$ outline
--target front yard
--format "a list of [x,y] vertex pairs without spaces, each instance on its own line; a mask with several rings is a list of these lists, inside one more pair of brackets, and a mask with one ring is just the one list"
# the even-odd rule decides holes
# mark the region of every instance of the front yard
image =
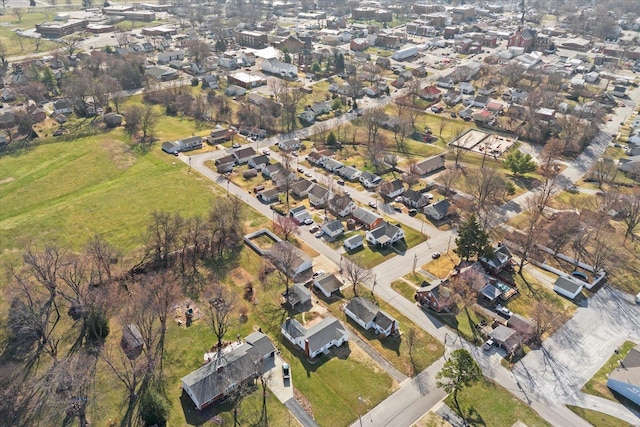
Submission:
[[620,347],[617,353],[614,353],[609,359],[582,388],[583,392],[618,402],[620,401],[607,386],[608,375],[616,368],[620,366],[620,361],[624,359],[632,348],[635,347],[636,343],[629,341],[625,341]]

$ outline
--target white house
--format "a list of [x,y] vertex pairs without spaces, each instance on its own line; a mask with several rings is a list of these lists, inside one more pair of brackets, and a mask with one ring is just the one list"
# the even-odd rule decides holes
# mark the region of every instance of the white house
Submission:
[[296,78],[298,74],[298,67],[292,64],[286,63],[279,60],[275,58],[269,58],[262,61],[261,71],[283,77],[292,78]]
[[447,216],[449,207],[450,205],[446,198],[435,203],[428,205],[424,207],[424,213],[429,217],[435,220],[441,220]]
[[328,189],[318,184],[314,184],[308,192],[308,196],[310,204],[315,207],[322,207],[327,201],[331,193]]
[[618,393],[637,405],[640,405],[640,345],[636,345],[633,349],[631,349],[625,359],[620,361],[620,366],[616,367],[611,373],[608,378],[607,385],[610,389]]
[[357,206],[349,196],[345,194],[341,195],[334,195],[329,201],[328,208],[330,212],[338,217],[345,217],[349,215],[354,211]]
[[286,268],[290,271],[285,271],[290,277],[294,277],[301,273],[311,269],[312,267],[312,258],[310,257],[303,251],[287,241],[278,241],[268,251],[268,256],[273,260],[275,265],[282,270],[282,269]]
[[275,353],[275,347],[266,335],[260,332],[254,332],[246,337],[243,343],[231,345],[222,350],[222,357],[216,357],[208,363],[182,378],[182,388],[192,400],[198,410],[202,410],[212,403],[223,398],[241,383],[252,380],[258,376],[269,358],[273,358]]
[[385,182],[380,185],[379,190],[380,194],[390,199],[392,199],[403,194],[405,191],[405,189],[402,181],[398,179],[390,182]]
[[339,175],[345,179],[350,181],[354,181],[358,180],[361,174],[361,171],[351,166],[344,166],[338,171]]
[[397,321],[370,301],[362,297],[354,297],[344,307],[345,314],[366,330],[373,329],[377,334],[387,336],[398,333],[399,330]]
[[321,229],[330,239],[334,239],[344,233],[344,227],[341,220],[333,220],[324,223],[321,228]]
[[366,240],[370,243],[377,246],[388,246],[404,238],[405,237],[404,230],[400,227],[396,226],[384,221],[380,226],[371,230],[366,232]]
[[171,51],[159,52],[157,59],[158,64],[167,64],[172,61],[180,61],[184,60],[185,56],[184,51],[180,50],[173,50]]
[[290,139],[289,139],[278,141],[277,145],[281,150],[286,151],[291,151],[300,149],[300,145],[301,143],[299,138],[292,138]]
[[345,250],[345,251],[349,252],[364,246],[364,238],[361,234],[357,234],[347,239],[343,242],[343,246]]
[[333,317],[327,317],[320,322],[315,324],[308,329],[295,319],[287,318],[281,327],[281,332],[285,338],[304,352],[307,357],[314,358],[322,354],[328,352],[330,348],[339,346],[348,341],[348,333],[339,320]]
[[382,182],[382,178],[376,175],[366,171],[363,171],[360,176],[359,180],[364,187],[369,188],[374,188]]
[[453,88],[455,84],[454,80],[450,77],[439,77],[436,81],[436,86],[449,89]]

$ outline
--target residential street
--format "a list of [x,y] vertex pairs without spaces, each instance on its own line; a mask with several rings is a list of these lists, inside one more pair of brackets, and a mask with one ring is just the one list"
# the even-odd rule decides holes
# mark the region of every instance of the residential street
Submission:
[[[515,396],[532,407],[542,417],[554,426],[585,426],[590,425],[563,405],[568,404],[599,410],[634,425],[640,425],[640,414],[634,413],[619,403],[583,394],[579,390],[611,355],[611,351],[628,339],[640,343],[640,308],[633,304],[630,296],[606,287],[589,299],[587,307],[579,307],[574,318],[545,342],[542,349],[531,351],[511,372],[500,364],[501,356],[493,351],[488,354],[456,337],[453,331],[390,288],[391,282],[430,261],[433,251],[445,252],[454,246],[455,230],[442,232],[427,223],[404,214],[395,214],[399,221],[418,230],[429,236],[428,240],[379,265],[372,270],[376,285],[375,293],[433,336],[445,343],[448,352],[455,348],[466,347],[479,362],[485,375],[507,389]],[[435,386],[434,377],[444,360],[440,359],[417,377],[409,381],[358,421],[372,426],[411,425],[446,395]],[[223,187],[269,218],[273,218],[274,212],[265,204],[205,166],[204,162],[224,155],[228,150],[219,150],[190,157],[180,153],[179,158],[197,171]],[[574,161],[569,163],[562,174],[568,182],[573,182],[581,177],[606,148],[610,139],[609,129],[605,129],[595,143]],[[300,236],[307,244],[336,266],[340,263],[340,254],[303,229]],[[257,149],[265,148],[286,137],[306,138],[318,129],[312,126],[298,131],[292,135],[275,137],[253,144]],[[506,204],[502,211],[504,220],[521,212],[530,191]],[[348,188],[354,200],[363,203],[376,200],[371,193]],[[619,109],[614,124],[618,124],[630,114],[631,108]],[[330,127],[350,119],[345,115],[331,120]],[[633,106],[640,98],[640,89],[632,91]]]

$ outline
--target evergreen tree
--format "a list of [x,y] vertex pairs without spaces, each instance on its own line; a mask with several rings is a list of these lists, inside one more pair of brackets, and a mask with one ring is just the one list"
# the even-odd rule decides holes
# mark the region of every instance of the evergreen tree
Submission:
[[345,68],[345,62],[344,55],[341,53],[339,53],[336,58],[336,66],[335,64],[336,71],[340,72],[344,70]]
[[535,171],[536,167],[536,164],[531,155],[522,153],[520,150],[516,150],[509,153],[506,157],[504,161],[504,165],[515,175],[523,175],[527,173]]
[[[458,349],[453,351],[441,370],[436,376],[437,382],[437,386],[444,389],[448,393],[453,392],[453,398],[458,412],[462,417],[462,412],[458,400],[458,392],[482,379],[482,372],[478,364],[469,352],[464,349]],[[447,381],[440,381],[444,379]]]
[[457,248],[453,250],[460,258],[467,261],[471,258],[482,256],[489,254],[491,249],[489,242],[488,234],[482,229],[475,214],[473,214],[461,224],[458,229],[458,236],[455,241]]
[[330,132],[327,137],[326,142],[327,145],[331,146],[335,146],[337,143],[337,139],[334,133],[332,132]]

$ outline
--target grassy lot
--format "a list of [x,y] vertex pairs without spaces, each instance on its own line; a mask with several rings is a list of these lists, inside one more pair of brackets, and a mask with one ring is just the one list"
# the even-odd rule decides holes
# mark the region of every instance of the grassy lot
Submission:
[[[352,286],[342,292],[344,299],[334,299],[328,302],[329,311],[342,321],[352,326],[352,332],[356,333],[366,341],[399,370],[409,376],[415,375],[428,367],[443,355],[444,348],[437,340],[418,327],[401,313],[383,301],[375,300],[379,307],[393,317],[399,322],[401,333],[400,337],[379,338],[375,333],[363,329],[344,314],[340,306],[354,296]],[[409,355],[407,333],[412,328],[416,334],[413,348],[420,350],[413,352],[413,363]],[[360,295],[370,299],[370,292],[361,290]]]
[[618,354],[614,353],[609,359],[582,388],[583,392],[602,397],[618,402],[619,401],[606,384],[608,379],[608,375],[616,368],[620,366],[620,361],[624,359],[632,348],[635,347],[636,343],[630,341],[626,341],[620,346]]
[[399,279],[391,283],[391,287],[397,292],[407,299],[411,301],[415,301],[414,298],[416,287],[408,283],[405,280]]
[[119,248],[128,250],[141,245],[140,237],[153,211],[163,209],[176,210],[186,216],[205,213],[213,196],[217,194],[209,181],[188,172],[188,167],[176,159],[161,152],[157,146],[147,153],[134,153],[124,141],[124,136],[119,131],[65,142],[45,144],[0,159],[0,204],[4,207],[0,212],[0,250],[6,252],[20,248],[25,239],[57,239],[74,249],[81,247],[87,239],[96,233],[103,234],[108,241]]
[[492,319],[485,318],[474,310],[473,307],[469,307],[468,310],[461,309],[455,314],[429,312],[454,329],[463,337],[467,340],[473,343],[480,344],[482,341],[482,337],[475,327],[479,323],[484,320],[488,322]]
[[626,423],[619,419],[603,413],[593,410],[591,410],[575,406],[567,405],[568,410],[569,409],[594,426],[595,427],[623,427],[630,426],[630,424]]
[[428,272],[441,279],[446,278],[453,269],[455,265],[459,264],[460,259],[452,250],[447,253],[443,253],[440,258],[430,261],[426,264],[422,266],[422,269]]
[[[9,8],[9,13],[0,17],[0,25],[2,25],[2,31],[0,31],[0,43],[2,43],[7,56],[22,55],[27,55],[36,53],[36,43],[34,39],[27,37],[21,37],[16,34],[15,29],[21,29],[26,30],[35,28],[35,25],[47,21],[53,20],[56,12],[35,12],[25,8],[21,8],[24,12],[20,20]],[[49,40],[43,39],[39,41],[38,52],[44,52],[59,48],[58,44]]]
[[431,412],[430,411],[414,424],[414,427],[450,427],[451,425],[450,423],[442,418],[438,415]]
[[[524,403],[513,397],[506,389],[486,379],[461,391],[458,396],[461,408],[468,422],[472,425],[499,426],[510,426],[519,420],[529,427],[549,425]],[[450,395],[444,400],[450,408],[455,408],[452,396]]]

